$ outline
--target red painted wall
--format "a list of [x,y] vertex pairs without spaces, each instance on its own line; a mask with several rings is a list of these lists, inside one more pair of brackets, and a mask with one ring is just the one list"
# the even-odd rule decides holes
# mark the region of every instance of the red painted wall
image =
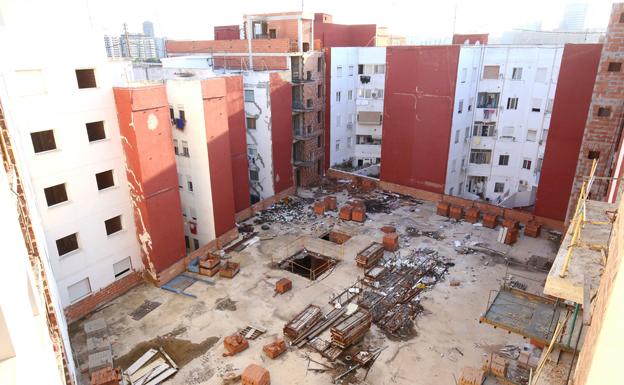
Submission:
[[314,38],[321,40],[321,47],[358,47],[375,46],[376,42],[375,40],[377,28],[375,24],[357,25],[346,25],[329,23],[325,23],[320,20],[314,21]]
[[457,69],[459,56],[459,46],[407,46],[387,47],[386,73],[382,144],[381,155],[382,159],[380,180],[421,189],[432,192],[443,193],[446,176],[451,130]]
[[214,40],[229,40],[240,39],[240,27],[237,25],[229,25],[225,26],[214,26]]
[[466,40],[468,40],[470,44],[474,44],[478,42],[483,45],[483,44],[487,44],[488,40],[489,34],[485,33],[485,34],[453,34],[452,44],[458,44],[463,45]]
[[249,207],[251,202],[250,201],[248,165],[246,133],[246,121],[244,109],[243,81],[242,76],[232,76],[226,78],[226,100],[228,112],[228,127],[230,146],[232,170],[235,211],[239,212]]
[[273,175],[274,190],[276,194],[293,186],[292,142],[293,144],[292,119],[292,88],[291,84],[282,78],[279,73],[274,72],[270,74],[270,90],[272,125],[271,129],[272,141]]
[[325,160],[324,165],[326,172],[331,165],[330,149],[331,143],[331,105],[332,95],[330,95],[331,91],[331,48],[327,47],[328,48],[323,48],[325,60],[325,103],[324,126],[324,140]]
[[126,159],[127,176],[134,211],[135,227],[141,247],[141,256],[146,270],[153,275],[165,269],[185,256],[184,232],[178,188],[175,158],[172,147],[172,132],[165,86],[151,86],[138,88],[113,88],[121,136],[125,138],[122,143]]
[[534,213],[540,216],[563,221],[565,219],[585,127],[602,48],[601,44],[566,44],[563,53],[545,152],[537,194]]
[[207,145],[214,219],[215,233],[217,237],[222,235],[235,226],[235,206],[232,163],[228,122],[229,117],[228,112],[226,78],[220,78],[206,79],[201,81],[205,125],[207,140]]

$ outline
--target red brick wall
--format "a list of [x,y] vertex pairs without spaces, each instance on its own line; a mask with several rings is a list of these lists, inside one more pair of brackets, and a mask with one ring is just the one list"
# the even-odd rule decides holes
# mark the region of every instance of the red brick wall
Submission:
[[460,46],[405,46],[387,47],[383,132],[381,151],[381,180],[401,185],[439,193],[444,191],[453,112],[456,78]]
[[293,186],[292,144],[293,140],[292,117],[292,85],[280,76],[281,74],[273,72],[270,76],[271,123],[272,160],[273,166],[273,180],[274,192],[278,193]]
[[565,220],[584,130],[602,46],[598,44],[566,44],[564,48],[556,90],[544,157],[534,210],[534,214],[561,221]]
[[481,44],[487,44],[489,34],[485,33],[485,34],[453,34],[452,44],[458,44],[463,45],[466,40],[468,40],[469,44],[474,44],[478,42]]
[[240,27],[237,25],[229,25],[225,26],[214,26],[214,36],[215,40],[231,40],[240,39],[241,34],[240,33]]
[[[331,97],[326,96],[325,99],[324,122],[324,134],[325,166],[324,168],[326,172],[329,169],[331,161],[330,153],[331,139],[331,105],[330,107]],[[324,93],[327,93],[331,88],[331,48],[323,48],[324,56],[324,65],[325,76]]]
[[[614,160],[621,133],[624,114],[624,69],[617,72],[608,72],[609,62],[616,62],[623,63],[622,56],[624,49],[624,23],[619,22],[621,15],[624,11],[624,3],[615,3],[613,7],[595,82],[589,114],[578,160],[572,194],[572,198],[568,207],[568,217],[571,217],[582,183],[582,177],[589,175],[592,162],[588,157],[590,151],[599,151],[598,167],[595,175],[607,177],[612,175]],[[590,195],[590,199],[604,200],[609,184],[606,180],[595,182]],[[609,118],[598,116],[598,107],[610,107],[611,111]]]
[[112,300],[123,294],[143,281],[142,276],[140,272],[133,271],[126,276],[117,280],[110,285],[69,306],[64,309],[65,316],[68,323],[70,323],[84,317],[95,310],[99,305]]
[[122,143],[125,155],[127,176],[134,213],[137,238],[141,246],[141,257],[147,272],[153,276],[185,256],[184,234],[177,178],[176,163],[172,145],[172,131],[165,85],[134,88],[114,88],[114,92],[120,131],[124,139]]
[[319,19],[314,21],[314,31],[315,39],[320,39],[322,47],[328,48],[333,47],[367,47],[376,45],[376,39],[377,27],[375,24],[359,25],[347,25],[327,23]]
[[[288,57],[274,56],[253,56],[253,68],[260,70],[288,70]],[[246,70],[250,68],[247,56],[226,57],[220,56],[213,56],[214,68],[237,69],[241,69]]]
[[[174,54],[213,53],[223,52],[226,53],[244,53],[248,52],[248,44],[247,40],[241,39],[234,39],[230,40],[166,40],[167,54]],[[290,52],[291,44],[291,39],[285,38],[280,38],[276,39],[258,39],[252,40],[252,51],[258,53],[285,53]]]

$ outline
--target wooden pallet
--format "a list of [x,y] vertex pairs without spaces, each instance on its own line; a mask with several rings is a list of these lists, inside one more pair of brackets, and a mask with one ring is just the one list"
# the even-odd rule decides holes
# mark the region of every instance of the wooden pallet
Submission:
[[249,325],[243,329],[238,332],[238,334],[248,340],[254,340],[266,332],[266,329],[260,327]]

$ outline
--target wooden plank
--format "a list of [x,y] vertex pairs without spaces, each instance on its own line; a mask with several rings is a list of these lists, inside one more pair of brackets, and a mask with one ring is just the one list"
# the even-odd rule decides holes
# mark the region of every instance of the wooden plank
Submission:
[[143,385],[154,385],[159,384],[166,379],[177,372],[177,370],[173,368],[169,368],[158,376],[150,381]]
[[154,349],[150,349],[145,353],[137,360],[127,369],[126,370],[126,374],[131,375],[133,374],[139,369],[154,356],[157,352],[158,351]]
[[160,358],[158,358],[152,362],[148,364],[143,366],[133,374],[129,376],[131,383],[139,383],[139,379],[140,381],[144,376],[155,368],[159,366],[159,365],[166,364],[164,359]]

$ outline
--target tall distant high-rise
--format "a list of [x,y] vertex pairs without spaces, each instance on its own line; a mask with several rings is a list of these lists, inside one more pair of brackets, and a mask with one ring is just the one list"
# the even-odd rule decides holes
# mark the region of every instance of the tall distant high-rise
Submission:
[[562,19],[560,23],[559,29],[562,31],[583,31],[585,28],[585,21],[588,7],[588,3],[571,3],[566,5]]
[[152,22],[148,20],[143,22],[143,31],[144,35],[151,37],[154,37],[154,26]]

